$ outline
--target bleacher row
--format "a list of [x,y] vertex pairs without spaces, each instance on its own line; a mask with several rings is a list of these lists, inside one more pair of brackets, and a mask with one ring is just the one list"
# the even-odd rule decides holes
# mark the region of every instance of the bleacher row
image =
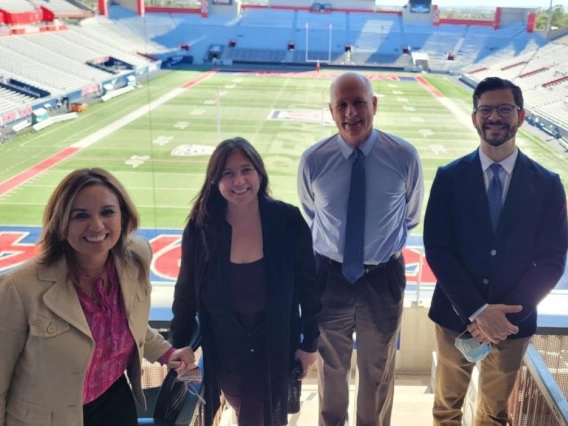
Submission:
[[[14,79],[49,92],[54,96],[59,96],[115,77],[120,74],[112,74],[90,66],[85,62],[110,55],[134,66],[146,66],[152,61],[137,54],[135,48],[124,42],[119,32],[113,32],[111,28],[104,31],[100,28],[94,31],[79,27],[69,26],[69,30],[51,33],[41,33],[0,38],[0,77]],[[0,94],[0,115],[22,106],[28,105],[37,99],[26,96],[15,96],[19,93],[4,89]],[[7,97],[10,92],[13,97]]]
[[0,0],[0,9],[13,13],[28,12],[33,12],[39,7],[43,6],[56,13],[65,13],[82,12],[86,9],[81,8],[74,4],[63,0]]
[[527,108],[533,113],[547,118],[568,128],[568,83],[568,36],[564,36],[535,51],[506,60],[500,60],[496,58],[481,65],[473,65],[464,70],[464,74],[475,81],[479,81],[489,76],[497,76],[511,80],[522,88]]

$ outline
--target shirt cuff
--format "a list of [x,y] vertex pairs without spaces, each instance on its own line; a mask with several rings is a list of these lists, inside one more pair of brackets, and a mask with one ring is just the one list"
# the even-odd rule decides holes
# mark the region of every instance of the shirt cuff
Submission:
[[485,304],[470,316],[469,319],[472,322],[490,305],[486,304]]
[[172,347],[162,355],[158,360],[158,362],[162,365],[168,364],[167,363],[171,355],[176,349],[173,347]]

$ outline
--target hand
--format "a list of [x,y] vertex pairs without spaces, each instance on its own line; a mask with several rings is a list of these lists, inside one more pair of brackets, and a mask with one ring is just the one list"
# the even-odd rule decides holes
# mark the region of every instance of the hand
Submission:
[[167,362],[168,369],[176,369],[178,374],[182,373],[195,367],[195,356],[193,350],[189,347],[179,349],[175,350],[170,356]]
[[309,375],[317,359],[317,352],[306,352],[298,348],[295,352],[294,356],[296,360],[300,361],[302,367],[303,373],[299,380],[302,380]]
[[473,324],[468,325],[467,330],[468,328],[468,332],[480,343],[483,344],[487,344],[491,343],[491,342],[488,337],[481,332],[476,322],[471,323]]
[[518,333],[518,328],[508,321],[505,314],[512,313],[517,313],[522,310],[522,306],[518,305],[511,305],[496,304],[488,305],[488,307],[474,319],[479,329],[491,342],[496,344],[500,341],[505,340],[509,335]]

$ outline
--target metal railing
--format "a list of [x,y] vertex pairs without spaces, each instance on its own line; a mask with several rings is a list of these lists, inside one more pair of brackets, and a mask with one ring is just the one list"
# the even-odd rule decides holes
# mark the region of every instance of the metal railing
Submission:
[[508,404],[510,426],[568,426],[568,403],[566,399],[568,392],[568,335],[535,335],[532,339],[524,359]]

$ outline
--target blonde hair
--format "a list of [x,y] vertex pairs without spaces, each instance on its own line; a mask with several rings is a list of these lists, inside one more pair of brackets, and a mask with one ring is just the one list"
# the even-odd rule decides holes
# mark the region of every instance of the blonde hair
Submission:
[[67,241],[67,233],[73,204],[75,199],[81,190],[87,187],[95,185],[102,185],[109,189],[118,199],[122,223],[120,236],[115,246],[111,249],[111,253],[117,258],[128,263],[134,262],[139,268],[139,274],[143,282],[149,282],[149,268],[135,252],[128,248],[128,238],[137,230],[139,223],[139,215],[132,201],[123,185],[109,172],[100,168],[86,168],[73,171],[62,180],[52,194],[44,210],[42,234],[38,243],[39,252],[38,257],[40,264],[51,265],[64,255],[71,271],[76,271],[74,251]]

